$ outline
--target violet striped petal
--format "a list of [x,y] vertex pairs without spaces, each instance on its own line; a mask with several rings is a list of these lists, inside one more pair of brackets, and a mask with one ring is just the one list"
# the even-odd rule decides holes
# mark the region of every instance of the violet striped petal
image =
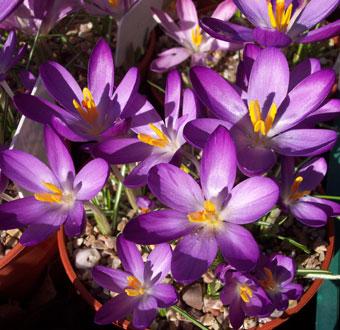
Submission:
[[336,202],[321,198],[317,198],[312,196],[304,196],[299,199],[299,201],[304,202],[312,203],[322,209],[328,216],[329,217],[339,216],[340,214],[340,204]]
[[340,100],[338,99],[332,99],[324,102],[324,104],[305,118],[301,124],[303,125],[307,125],[307,128],[313,127],[318,123],[327,121],[332,120],[338,117],[340,112]]
[[64,226],[65,234],[69,237],[75,237],[79,236],[84,232],[86,225],[86,217],[85,210],[81,201],[75,201],[72,208],[70,206],[69,211]]
[[[87,135],[83,133],[85,132],[79,130],[78,131],[76,127],[72,127],[72,125],[68,126],[68,124],[58,117],[52,115],[51,119],[52,125],[56,132],[67,139],[74,142],[86,142],[90,140],[93,140],[93,136]],[[73,128],[77,130],[77,133],[73,131]]]
[[268,13],[268,6],[267,1],[259,0],[259,1],[239,0],[233,0],[235,4],[242,13],[246,16],[248,20],[254,24],[255,26],[270,27],[271,27],[270,19]]
[[289,209],[296,219],[305,225],[312,227],[320,227],[324,226],[327,222],[328,217],[324,210],[316,204],[311,202],[305,202],[301,199],[296,202],[290,205]]
[[257,26],[253,31],[253,36],[255,41],[259,44],[264,47],[274,47],[281,48],[289,46],[292,42],[292,40],[288,35],[283,32],[277,30],[273,30],[270,28]]
[[291,72],[290,77],[289,86],[288,90],[289,92],[294,88],[302,81],[306,78],[313,73],[318,71],[321,70],[321,66],[319,60],[318,60],[314,58],[308,58],[303,61],[296,66]]
[[144,329],[149,327],[152,321],[153,321],[157,314],[157,299],[150,295],[147,295],[147,296],[140,300],[139,304],[134,308],[133,313],[133,318],[132,322],[133,326],[139,328]]
[[149,294],[153,296],[157,301],[157,304],[159,308],[167,308],[171,306],[176,304],[178,300],[178,297],[176,291],[173,286],[169,285],[170,284],[160,283],[162,284],[157,284],[150,288],[149,290]]
[[25,230],[20,239],[20,243],[25,246],[31,246],[36,245],[51,236],[58,230],[59,230],[60,226],[58,226],[47,224],[34,224]]
[[300,38],[298,38],[297,42],[305,44],[306,43],[313,43],[321,41],[339,35],[340,31],[340,20],[336,20],[338,21],[333,22],[314,30],[302,35]]
[[211,17],[227,21],[235,14],[235,12],[237,9],[235,5],[232,0],[224,0],[226,1],[222,1],[216,8],[212,14]]
[[120,270],[102,266],[95,266],[92,270],[91,274],[93,279],[102,287],[113,292],[122,293],[127,286],[128,282],[127,278],[130,274]]

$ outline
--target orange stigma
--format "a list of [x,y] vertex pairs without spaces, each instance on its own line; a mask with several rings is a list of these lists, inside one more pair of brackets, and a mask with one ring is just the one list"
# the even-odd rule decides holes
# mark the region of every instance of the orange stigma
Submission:
[[74,99],[73,104],[76,109],[84,119],[86,119],[89,123],[93,124],[96,118],[98,118],[98,111],[97,109],[91,93],[88,88],[84,88],[83,91],[84,100],[82,101],[81,102],[82,106],[80,106],[78,102]]
[[110,5],[114,7],[115,8],[117,8],[118,4],[120,0],[109,0]]
[[129,281],[128,286],[134,288],[132,289],[125,289],[125,293],[126,292],[128,296],[134,296],[143,295],[144,293],[144,288],[139,280],[137,279],[133,276],[127,276],[127,280]]
[[309,194],[312,192],[310,191],[306,191],[298,192],[299,185],[300,185],[303,180],[303,178],[302,176],[298,176],[294,181],[290,189],[290,194],[289,199],[296,200],[302,197],[307,194]]
[[42,182],[48,190],[52,191],[52,193],[35,193],[34,195],[35,199],[39,200],[40,201],[53,203],[58,202],[56,203],[61,203],[66,199],[71,199],[71,196],[65,195],[63,193],[59,188],[54,185],[53,184],[42,181]]
[[215,212],[215,208],[214,204],[210,201],[205,201],[204,204],[205,209],[203,211],[190,213],[187,215],[190,222],[205,222],[207,221],[211,223],[215,223],[216,221]]

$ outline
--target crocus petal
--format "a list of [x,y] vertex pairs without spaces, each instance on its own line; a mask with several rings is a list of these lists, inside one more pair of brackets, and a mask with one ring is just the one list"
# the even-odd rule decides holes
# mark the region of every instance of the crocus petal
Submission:
[[240,303],[234,302],[236,303],[231,304],[229,308],[229,316],[230,322],[233,328],[235,329],[239,329],[243,323],[245,316],[245,314],[241,308],[241,307]]
[[149,255],[144,267],[144,282],[153,285],[160,283],[166,276],[169,273],[172,255],[172,251],[169,244],[164,243],[156,246]]
[[133,326],[139,328],[144,329],[148,327],[157,315],[157,299],[150,295],[145,296],[147,297],[143,297],[139,303],[135,308],[133,311],[133,318],[132,322]]
[[76,111],[73,104],[73,100],[76,100],[79,104],[83,98],[83,94],[78,84],[71,74],[62,66],[55,62],[48,62],[40,65],[40,76],[44,86],[48,92],[52,95],[54,99],[66,109],[73,109]]
[[67,218],[64,225],[65,234],[69,237],[74,237],[79,236],[84,232],[86,224],[86,217],[85,210],[82,203],[79,201],[75,201],[73,206],[69,211]]
[[26,53],[27,49],[27,44],[26,44],[20,48],[17,54],[13,57],[11,59],[10,63],[8,65],[8,69],[12,68],[13,66],[21,60]]
[[205,104],[218,118],[226,121],[235,124],[242,118],[248,114],[248,110],[240,96],[230,84],[214,71],[205,67],[195,67],[190,70],[190,80],[194,90],[203,104]]
[[63,120],[55,116],[52,116],[51,120],[53,128],[62,136],[71,141],[76,142],[86,142],[90,140],[93,140],[93,136],[91,136],[87,135],[87,136],[80,131],[77,133],[72,130],[73,127],[68,126]]
[[288,299],[293,300],[299,300],[301,297],[303,293],[303,286],[299,284],[294,283],[290,283],[286,285],[285,286],[281,291]]
[[286,34],[282,32],[277,30],[273,30],[269,28],[265,28],[257,26],[253,31],[253,36],[255,41],[264,47],[273,47],[282,48],[288,46],[289,46],[292,41],[292,39]]
[[100,286],[113,292],[122,293],[127,286],[128,282],[127,277],[131,275],[121,270],[100,266],[96,266],[91,271],[92,277]]
[[93,94],[95,103],[98,104],[101,97],[104,93],[110,95],[113,87],[114,79],[114,70],[112,54],[109,45],[102,38],[96,45],[93,50],[89,61],[88,74],[88,87],[92,94]]
[[253,177],[243,181],[233,188],[230,193],[231,197],[228,202],[227,207],[220,215],[221,219],[225,219],[229,222],[236,224],[246,224],[255,221],[259,219],[272,209],[278,199],[279,191],[277,184],[271,179],[263,177]]
[[177,11],[178,17],[181,22],[181,23],[185,23],[185,26],[180,26],[184,29],[191,29],[198,25],[198,19],[195,5],[194,4],[191,0],[178,0],[176,4]]
[[268,13],[268,7],[267,2],[262,0],[254,2],[253,1],[249,2],[248,0],[233,0],[235,4],[238,8],[248,19],[250,21],[256,26],[270,27],[271,26],[270,19]]
[[135,307],[139,304],[140,300],[140,296],[133,297],[129,296],[126,293],[122,293],[117,296],[111,299],[104,304],[97,312],[94,319],[94,323],[105,325],[103,324],[108,324],[119,320],[125,317],[133,311]]
[[296,125],[316,109],[325,99],[329,93],[333,85],[335,77],[334,71],[330,69],[324,69],[313,73],[297,85],[294,89],[290,91],[286,98],[278,108],[274,123],[267,136],[273,136],[290,128]]
[[56,226],[48,224],[34,224],[25,230],[20,239],[20,243],[25,246],[31,246],[36,245],[41,242],[43,241],[55,233],[60,227],[61,226]]
[[141,215],[136,218],[130,220],[125,227],[123,233],[125,238],[138,244],[157,244],[170,241],[181,237],[193,231],[198,226],[188,220],[187,214],[173,210],[160,210]]
[[330,23],[315,30],[311,31],[306,34],[303,34],[297,41],[297,42],[302,43],[313,43],[321,41],[338,35],[340,31],[340,20],[337,20],[337,21]]
[[166,127],[174,127],[177,120],[179,116],[180,103],[181,99],[181,92],[182,88],[181,83],[181,78],[177,70],[173,70],[168,74],[166,83],[165,96],[164,105],[165,119]]
[[159,72],[161,73],[166,71],[176,66],[186,60],[191,54],[190,50],[187,49],[183,47],[175,47],[158,54],[158,58],[157,58],[151,62],[150,66],[150,70],[155,72]]
[[96,196],[98,192],[102,189],[106,181],[109,174],[109,167],[106,161],[102,159],[98,158],[93,160],[86,164],[76,176],[73,185],[76,192],[76,198],[79,200],[89,200]]
[[120,106],[121,116],[123,118],[125,117],[124,110],[128,109],[128,104],[132,101],[134,96],[138,89],[139,85],[140,78],[138,69],[132,66],[126,74],[116,89],[112,97],[114,101],[118,102],[119,106]]
[[271,141],[272,148],[278,153],[288,156],[311,156],[318,155],[329,150],[335,143],[337,138],[336,132],[331,130],[317,129],[295,129],[280,134],[274,137]]
[[123,267],[125,271],[130,273],[136,277],[140,282],[143,278],[144,268],[144,263],[142,258],[135,244],[125,239],[123,235],[119,235],[116,242],[117,248],[117,253],[121,261]]
[[224,21],[220,19],[207,17],[201,19],[200,24],[203,30],[207,33],[214,38],[228,42],[239,43],[250,42],[254,41],[253,32],[252,34],[252,29],[242,26]]
[[236,224],[231,223],[223,222],[223,228],[219,228],[221,229],[216,232],[216,239],[223,256],[228,263],[235,268],[240,271],[249,271],[253,269],[256,265],[259,255],[259,249],[257,244],[251,233],[247,230],[241,226]]
[[138,139],[134,138],[124,138],[118,139],[108,140],[98,144],[93,151],[93,155],[96,157],[101,157],[111,164],[124,164],[136,162],[143,160],[149,156],[154,148],[154,147],[148,144],[142,142]]
[[219,126],[223,126],[228,129],[232,126],[228,122],[213,118],[199,118],[188,122],[184,128],[183,133],[185,138],[187,142],[200,149],[203,149],[204,146],[209,137]]
[[45,126],[44,131],[44,135],[48,160],[51,168],[53,172],[56,176],[63,187],[68,186],[66,187],[70,188],[68,182],[73,181],[75,175],[75,171],[73,161],[66,147],[59,137],[49,126]]
[[221,206],[233,187],[236,175],[236,155],[235,146],[231,136],[224,127],[219,126],[209,138],[205,145],[201,162],[201,185],[206,199],[211,200],[214,198],[218,198]]
[[11,30],[5,43],[2,48],[0,52],[1,56],[1,70],[6,72],[8,68],[9,70],[10,63],[17,43],[16,32],[13,30]]
[[179,210],[184,213],[189,213],[197,211],[200,211],[204,204],[204,200],[201,189],[194,179],[188,174],[174,165],[168,164],[159,164],[150,170],[148,178],[148,184],[151,191],[158,199],[162,203],[176,210]]
[[16,150],[6,150],[0,153],[0,167],[3,173],[14,182],[20,186],[25,189],[36,193],[43,192],[49,192],[42,182],[42,181],[50,183],[58,187],[59,183],[57,179],[50,169],[43,163],[39,160],[33,156],[22,151]]
[[290,205],[290,210],[291,212],[294,216],[298,220],[305,225],[312,227],[319,227],[324,226],[327,222],[328,215],[327,217],[327,215],[321,208],[314,204],[309,202],[305,202],[301,199],[296,202]]
[[178,297],[176,291],[173,286],[169,285],[170,284],[160,283],[162,284],[157,284],[153,286],[153,287],[149,289],[149,294],[156,298],[158,307],[161,308],[167,308],[171,306],[176,304],[178,300]]
[[281,105],[282,100],[286,97],[289,83],[289,69],[287,60],[281,51],[275,48],[266,48],[261,51],[259,55],[257,56],[250,75],[248,89],[248,102],[258,100],[263,114],[263,110],[268,111],[274,101],[277,106]]
[[34,74],[29,71],[25,69],[21,69],[19,73],[20,80],[25,90],[31,91],[33,89],[37,79],[38,78],[34,76]]
[[291,72],[290,77],[289,86],[288,90],[290,91],[302,81],[310,75],[315,72],[320,70],[321,66],[319,60],[318,60],[314,58],[308,58],[310,59],[306,59],[297,65]]
[[313,197],[314,196],[304,196],[299,199],[299,201],[305,202],[312,203],[322,209],[328,216],[329,217],[339,216],[340,214],[340,204],[336,202],[325,199]]
[[24,0],[13,0],[9,1],[2,1],[0,4],[0,21],[2,21],[8,16],[19,6],[20,6],[23,1]]
[[196,280],[205,272],[215,259],[218,248],[214,235],[210,232],[203,229],[185,236],[177,245],[174,251],[172,260],[171,269],[173,276],[177,282],[190,283]]
[[234,14],[237,9],[232,0],[226,0],[222,2],[221,2],[214,11],[211,17],[219,19],[226,21],[230,19]]

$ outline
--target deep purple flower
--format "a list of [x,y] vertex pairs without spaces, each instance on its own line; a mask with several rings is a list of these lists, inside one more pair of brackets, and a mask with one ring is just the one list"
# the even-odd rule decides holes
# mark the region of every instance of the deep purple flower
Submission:
[[128,11],[138,0],[85,0],[81,0],[85,10],[92,15],[97,15],[104,16],[109,15],[113,17],[117,20],[121,19]]
[[107,324],[122,319],[133,311],[133,318],[132,323],[134,327],[146,329],[157,315],[157,308],[167,308],[176,304],[178,299],[176,291],[171,285],[160,283],[169,272],[172,252],[169,244],[161,244],[155,247],[144,264],[141,256],[136,246],[132,243],[126,240],[120,235],[117,240],[117,252],[125,271],[98,266],[94,267],[92,271],[92,276],[95,281],[103,287],[111,291],[119,293],[119,295],[106,302],[95,315],[95,323],[100,324]]
[[15,31],[10,31],[10,32],[6,41],[2,48],[0,50],[0,82],[6,79],[7,75],[7,73],[24,55],[26,51],[27,45],[22,46],[19,50],[17,54],[15,56],[15,51],[17,43],[17,40]]
[[234,187],[236,172],[236,160],[235,147],[230,135],[223,127],[218,127],[208,140],[204,148],[201,164],[201,186],[188,174],[182,170],[170,164],[160,164],[155,166],[150,170],[148,178],[148,185],[151,191],[158,199],[162,203],[172,208],[147,213],[131,220],[126,226],[123,233],[127,239],[140,244],[155,244],[173,240],[184,236],[175,249],[171,267],[174,278],[180,282],[191,282],[197,279],[205,272],[215,259],[218,247],[228,263],[237,269],[242,271],[249,270],[255,267],[259,253],[258,246],[251,233],[240,225],[256,221],[271,209],[277,201],[278,195],[278,187],[271,179],[262,177],[255,177],[246,180]]
[[287,60],[280,50],[273,48],[266,48],[257,55],[252,66],[247,90],[242,90],[238,87],[229,83],[214,71],[204,67],[191,68],[190,77],[193,88],[201,100],[221,122],[217,119],[200,119],[189,123],[184,130],[185,138],[196,146],[202,148],[209,135],[217,126],[222,124],[230,130],[236,145],[238,166],[243,173],[249,176],[263,174],[273,167],[276,161],[276,153],[288,156],[313,156],[329,150],[335,143],[337,136],[336,131],[321,129],[299,129],[295,127],[321,106],[332,88],[335,76],[334,71],[330,69],[319,70],[306,77],[289,90],[290,76]]
[[239,329],[243,323],[245,316],[256,317],[262,314],[263,309],[267,306],[272,304],[270,300],[263,289],[251,275],[237,272],[228,272],[225,279],[225,285],[220,294],[220,299],[224,305],[229,305],[229,319],[231,324],[234,329]]
[[180,108],[182,91],[181,86],[181,79],[178,71],[174,70],[168,74],[165,97],[165,121],[163,121],[157,112],[150,103],[146,101],[145,97],[139,96],[134,100],[135,107],[140,109],[132,119],[131,130],[139,136],[132,138],[125,138],[105,141],[97,145],[93,152],[94,155],[105,159],[112,164],[120,164],[131,163],[141,161],[125,179],[124,185],[130,187],[138,187],[146,184],[147,180],[147,175],[151,167],[157,164],[170,162],[180,164],[181,152],[181,147],[185,142],[183,135],[183,128],[187,122],[196,118],[197,114],[200,110],[200,105],[198,100],[190,89],[185,90],[183,97],[182,115],[180,117]]
[[149,198],[145,196],[138,196],[136,199],[136,203],[139,208],[140,208],[142,213],[146,213],[151,211],[155,209],[156,207],[156,205],[154,201]]
[[20,80],[24,88],[24,90],[25,92],[30,94],[32,91],[37,81],[37,78],[33,73],[26,69],[21,69],[19,73]]
[[[58,21],[81,8],[80,0],[24,0],[22,4],[13,11],[5,20],[0,23],[0,29],[17,29],[27,34],[35,35],[38,31],[42,34],[48,34],[51,29],[55,26]],[[12,2],[18,2],[13,0]]]
[[[212,18],[203,18],[201,24],[202,28],[208,33],[214,37],[225,41],[242,43],[247,42],[256,42],[265,47],[287,47],[291,42],[304,43],[308,43],[320,41],[337,35],[340,31],[340,19],[334,22],[317,29],[311,30],[314,26],[328,16],[339,4],[340,0],[313,0],[309,1],[305,0],[258,0],[254,1],[244,0],[233,0],[238,8],[249,20],[256,27],[253,29]],[[303,33],[308,30],[309,32]]]
[[263,254],[260,256],[256,271],[256,277],[258,282],[266,292],[272,303],[263,309],[268,313],[272,313],[276,309],[280,311],[285,311],[288,307],[289,300],[296,300],[300,299],[303,293],[303,288],[301,284],[292,283],[295,273],[295,268],[293,259],[280,254],[274,254],[269,257]]
[[[243,45],[216,40],[205,33],[201,31],[195,6],[192,0],[178,0],[176,4],[179,20],[177,25],[166,12],[153,8],[154,18],[161,26],[165,33],[181,45],[181,47],[171,48],[157,55],[160,56],[151,63],[150,70],[158,72],[164,72],[174,67],[191,56],[191,66],[198,65],[206,65],[206,59],[214,60],[209,51],[222,50],[234,50],[242,48]],[[217,7],[211,16],[224,21],[230,19],[235,12],[236,8],[231,0],[225,0]]]
[[2,0],[0,3],[0,22],[2,21],[14,11],[23,1],[24,0]]
[[114,66],[110,47],[102,38],[94,48],[90,58],[88,72],[88,88],[81,90],[78,84],[68,71],[57,62],[48,62],[40,66],[40,74],[42,82],[47,90],[62,107],[58,106],[38,97],[22,94],[15,96],[14,101],[17,109],[29,118],[40,123],[52,125],[59,134],[72,141],[82,142],[95,140],[100,141],[125,134],[129,127],[129,118],[137,109],[132,109],[128,106],[134,97],[139,85],[139,74],[137,68],[131,68],[116,88],[114,84]]
[[16,184],[29,191],[33,192],[34,196],[19,199],[0,205],[0,229],[6,229],[19,228],[29,225],[19,240],[22,245],[34,245],[44,240],[58,230],[63,223],[65,232],[69,236],[76,236],[81,234],[85,228],[86,218],[83,202],[90,200],[101,190],[106,181],[109,171],[107,163],[102,159],[96,159],[91,161],[83,167],[81,171],[76,175],[72,159],[68,151],[62,141],[52,129],[46,126],[44,131],[47,156],[50,168],[33,156],[22,151],[16,150],[6,150],[0,153],[0,167],[3,173]]
[[313,227],[317,227],[324,226],[327,222],[328,217],[340,216],[340,204],[324,199],[317,198],[312,196],[307,196],[320,184],[327,172],[327,165],[324,158],[317,158],[310,161],[303,166],[294,174],[294,157],[282,157],[282,181],[280,187],[280,202],[281,208],[285,211],[290,211],[298,221],[306,225]]

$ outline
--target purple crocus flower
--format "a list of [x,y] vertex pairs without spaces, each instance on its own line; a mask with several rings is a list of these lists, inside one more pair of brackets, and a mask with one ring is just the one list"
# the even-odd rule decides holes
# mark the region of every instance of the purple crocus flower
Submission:
[[289,300],[296,300],[300,299],[303,293],[303,288],[301,284],[292,283],[295,273],[295,268],[293,259],[280,254],[273,254],[269,257],[263,254],[260,256],[256,271],[256,275],[257,280],[265,291],[273,304],[268,304],[264,310],[266,310],[266,314],[271,313],[276,309],[280,311],[285,311],[288,307]]
[[191,69],[190,78],[194,90],[201,100],[221,122],[217,119],[201,119],[191,122],[185,127],[184,132],[186,139],[196,146],[202,148],[208,136],[221,123],[230,130],[236,145],[238,166],[243,173],[249,176],[264,174],[276,163],[276,153],[288,156],[313,156],[329,150],[334,144],[337,138],[336,132],[332,130],[318,129],[297,129],[296,126],[323,104],[333,85],[335,76],[334,71],[330,69],[319,70],[306,77],[289,90],[290,80],[290,74],[287,60],[281,51],[275,48],[266,48],[257,55],[251,70],[247,90],[242,90],[226,81],[214,71],[204,67],[196,67]]
[[117,240],[117,252],[125,271],[99,266],[94,267],[92,271],[92,276],[95,281],[103,287],[111,291],[120,293],[119,295],[106,302],[99,310],[96,314],[94,322],[98,324],[107,324],[122,319],[133,311],[133,318],[132,323],[134,327],[146,329],[157,315],[157,307],[162,308],[167,308],[177,303],[178,299],[176,291],[171,285],[161,283],[170,270],[170,264],[172,255],[172,251],[169,244],[161,244],[155,247],[144,264],[141,256],[136,246],[132,243],[126,240],[120,235]]
[[186,89],[183,97],[182,116],[179,116],[182,90],[181,89],[181,79],[178,71],[174,70],[168,74],[165,97],[165,121],[163,121],[157,112],[150,103],[146,101],[144,97],[140,96],[136,99],[135,106],[140,109],[133,118],[131,126],[132,131],[139,136],[135,138],[125,138],[105,141],[97,145],[93,152],[94,155],[105,159],[112,164],[119,164],[130,163],[141,161],[125,179],[124,185],[128,187],[137,187],[147,184],[147,175],[151,167],[157,164],[171,162],[180,165],[181,151],[181,147],[185,142],[183,135],[183,128],[188,121],[195,119],[200,109],[199,102],[191,90]]
[[22,46],[19,50],[17,54],[15,56],[15,49],[17,44],[17,40],[15,31],[11,30],[6,41],[2,48],[0,50],[0,82],[6,79],[7,75],[7,73],[17,62],[21,60],[24,55],[26,51],[27,45]]
[[139,208],[140,208],[142,213],[144,214],[149,212],[155,209],[156,207],[156,205],[154,201],[149,198],[145,196],[138,196],[136,199],[136,203]]
[[117,20],[120,20],[128,11],[138,0],[85,0],[87,1],[81,0],[85,10],[92,15],[97,15],[104,16],[109,15],[113,17]]
[[48,34],[51,29],[55,26],[58,21],[81,8],[80,0],[28,0],[24,0],[22,4],[13,11],[5,20],[0,23],[0,29],[17,29],[27,34],[35,35],[38,31],[42,34]]
[[52,129],[46,126],[44,131],[46,150],[50,168],[33,156],[22,151],[16,150],[5,150],[0,153],[0,167],[3,173],[16,184],[29,191],[33,192],[34,196],[19,199],[0,205],[0,229],[6,229],[19,228],[29,225],[19,240],[22,245],[34,245],[44,240],[55,232],[64,224],[65,233],[70,237],[80,235],[86,227],[86,217],[83,202],[90,200],[101,190],[106,181],[109,171],[107,163],[102,159],[91,160],[76,176],[72,158],[62,141]]
[[220,299],[224,305],[229,305],[229,319],[231,324],[234,329],[239,329],[243,323],[245,316],[256,317],[263,314],[263,310],[272,304],[262,287],[259,285],[254,277],[246,273],[234,272],[227,272],[225,279],[225,285],[220,294]]
[[172,208],[168,210],[161,210],[147,213],[131,220],[125,227],[123,234],[127,239],[140,244],[155,244],[176,239],[184,236],[175,249],[171,267],[174,278],[180,282],[191,282],[197,279],[205,272],[215,259],[219,247],[227,262],[238,270],[247,271],[255,267],[259,253],[258,246],[251,233],[240,225],[256,221],[271,209],[277,201],[278,195],[278,187],[271,179],[263,177],[256,177],[248,179],[233,187],[236,174],[236,159],[235,146],[229,133],[222,127],[218,127],[208,140],[204,148],[201,164],[201,186],[188,174],[182,170],[170,164],[160,164],[155,166],[150,170],[148,178],[148,185],[152,193],[158,198],[160,202]]
[[0,3],[0,22],[2,21],[14,11],[23,1],[24,0],[2,0]]
[[213,37],[226,41],[243,43],[246,42],[256,42],[265,47],[285,47],[293,42],[302,43],[308,43],[320,41],[337,35],[340,31],[340,19],[334,22],[317,29],[312,30],[306,33],[303,32],[311,29],[329,15],[339,4],[340,0],[313,0],[309,1],[305,0],[258,0],[254,1],[244,0],[234,0],[235,4],[238,8],[248,19],[255,27],[254,29],[226,22],[213,18],[203,18],[201,24],[202,28]]
[[282,181],[280,187],[280,202],[281,208],[285,211],[290,211],[296,219],[307,226],[316,227],[324,226],[327,222],[328,217],[340,216],[340,206],[338,203],[327,200],[314,197],[308,195],[320,184],[327,172],[327,164],[324,158],[316,158],[310,161],[300,168],[294,176],[294,157],[282,157]]
[[[205,65],[207,57],[213,61],[213,57],[209,53],[210,51],[221,50],[234,50],[242,48],[244,45],[226,42],[222,42],[210,37],[209,35],[201,31],[195,6],[192,0],[178,0],[176,3],[179,20],[177,25],[168,14],[158,9],[152,8],[155,20],[160,23],[165,33],[181,45],[181,47],[171,48],[157,55],[160,56],[151,63],[150,70],[158,72],[164,72],[176,66],[191,56],[191,66],[198,65]],[[212,17],[218,18],[223,21],[231,18],[235,12],[236,8],[231,0],[225,0],[220,4],[213,13]]]
[[58,106],[38,97],[22,94],[15,96],[14,101],[17,109],[27,117],[35,121],[53,126],[58,133],[72,141],[82,142],[95,140],[100,141],[106,139],[123,135],[128,131],[130,121],[129,117],[137,110],[128,106],[134,97],[139,85],[139,74],[137,68],[130,69],[116,88],[114,84],[114,66],[110,47],[102,38],[94,48],[90,58],[88,72],[88,88],[81,90],[78,84],[69,72],[57,62],[48,62],[40,66],[40,77],[46,89],[62,107]]

